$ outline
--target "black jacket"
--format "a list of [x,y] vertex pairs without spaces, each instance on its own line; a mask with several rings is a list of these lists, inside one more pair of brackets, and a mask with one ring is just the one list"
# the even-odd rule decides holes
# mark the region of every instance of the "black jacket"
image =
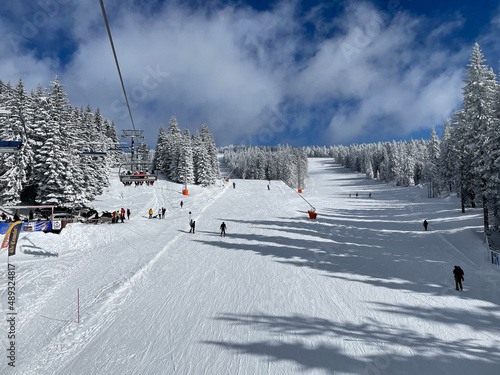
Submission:
[[464,276],[464,272],[459,266],[455,266],[453,272],[455,279],[461,280],[460,279]]

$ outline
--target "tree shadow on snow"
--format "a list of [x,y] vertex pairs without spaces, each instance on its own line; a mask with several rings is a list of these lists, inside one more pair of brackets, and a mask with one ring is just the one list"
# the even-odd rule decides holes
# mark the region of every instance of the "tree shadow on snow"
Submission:
[[[319,369],[332,373],[341,372],[357,374],[436,374],[440,373],[465,374],[476,373],[485,374],[497,374],[500,355],[495,345],[488,345],[472,339],[448,340],[432,335],[423,335],[416,331],[402,327],[391,326],[374,320],[359,324],[332,321],[328,319],[301,315],[282,316],[259,314],[239,315],[235,314],[221,314],[213,319],[237,327],[244,330],[243,337],[247,337],[257,331],[262,331],[271,337],[267,340],[252,342],[204,341],[204,344],[213,345],[241,354],[257,356],[273,362],[285,361],[294,363],[304,371]],[[345,347],[359,348],[360,343],[365,351],[371,354],[353,356],[345,354]],[[449,315],[453,309],[444,309],[437,315]],[[390,306],[387,306],[388,312],[393,313]],[[394,306],[396,310],[400,307]]]

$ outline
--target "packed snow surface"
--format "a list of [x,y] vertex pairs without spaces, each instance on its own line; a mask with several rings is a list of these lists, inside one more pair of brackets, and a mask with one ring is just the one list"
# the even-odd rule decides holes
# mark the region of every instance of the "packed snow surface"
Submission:
[[[123,187],[116,177],[105,194],[92,203],[97,210],[132,209],[131,219],[122,224],[104,225],[71,224],[60,235],[37,233],[21,234],[17,254],[9,259],[15,267],[17,324],[15,368],[8,366],[7,285],[7,255],[4,249],[0,266],[2,374],[219,374],[496,374],[500,374],[500,267],[490,264],[482,233],[481,209],[461,213],[457,197],[426,199],[426,188],[400,188],[372,181],[332,163],[331,159],[309,159],[310,176],[302,196],[279,181],[268,181],[230,180],[229,184],[208,188],[189,186],[189,197],[181,194],[182,186],[161,179],[152,187]],[[452,272],[457,263],[465,270],[464,292],[456,292]],[[156,214],[161,206],[167,209],[165,219],[147,219],[150,207]],[[316,208],[317,220],[308,219],[309,203]],[[220,237],[219,228],[223,220],[227,225],[227,237]],[[189,234],[189,218],[196,221],[196,234]],[[80,323],[78,319],[77,290],[80,298]],[[423,219],[429,222],[429,231],[423,231]]]

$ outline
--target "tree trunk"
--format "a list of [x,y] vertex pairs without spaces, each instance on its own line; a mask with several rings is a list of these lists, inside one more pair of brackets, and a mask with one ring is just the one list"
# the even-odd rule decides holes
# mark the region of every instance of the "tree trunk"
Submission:
[[483,207],[484,225],[484,230],[485,234],[489,235],[490,234],[489,227],[489,218],[488,207],[488,203],[486,195],[487,194],[483,194]]
[[462,213],[465,213],[465,197],[463,189],[463,185],[461,188],[461,194],[460,192],[461,198],[461,209]]

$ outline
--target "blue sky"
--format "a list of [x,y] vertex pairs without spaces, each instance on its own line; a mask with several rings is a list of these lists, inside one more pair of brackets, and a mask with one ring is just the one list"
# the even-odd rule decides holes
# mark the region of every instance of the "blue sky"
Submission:
[[[496,40],[500,30],[500,9],[498,1],[419,1],[415,0],[361,1],[170,1],[104,0],[136,127],[145,130],[148,143],[154,148],[160,124],[168,126],[170,117],[176,115],[180,125],[194,131],[206,122],[214,135],[217,145],[249,144],[333,145],[428,137],[434,126],[439,134],[446,119],[461,106],[461,89],[473,43],[479,43],[490,66],[498,73],[500,66],[500,47]],[[39,82],[44,88],[58,75],[73,105],[99,107],[105,116],[116,123],[118,130],[131,128],[98,0],[29,0],[25,1],[3,1],[0,24],[0,79],[14,83],[22,77],[28,89],[35,88]]]

